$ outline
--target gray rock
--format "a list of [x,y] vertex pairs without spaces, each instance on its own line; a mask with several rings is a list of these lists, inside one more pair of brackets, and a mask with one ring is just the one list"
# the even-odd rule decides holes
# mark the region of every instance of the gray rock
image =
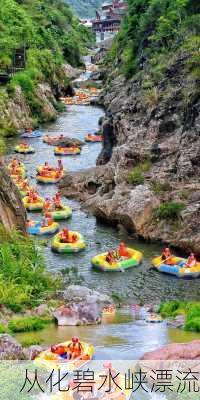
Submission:
[[72,303],[70,302],[77,303],[95,303],[99,304],[103,306],[107,304],[112,304],[113,302],[111,298],[107,295],[104,294],[88,288],[84,286],[74,285],[70,285],[63,293],[63,298],[66,302],[67,303]]
[[29,347],[30,348],[24,350],[25,355],[28,360],[34,360],[41,352],[45,350],[45,347],[43,346],[37,345],[33,345]]
[[173,319],[174,320],[169,320],[167,323],[167,325],[171,328],[175,328],[175,329],[179,328],[180,329],[184,327],[185,323],[185,319],[184,315],[178,315],[178,316]]
[[8,175],[7,171],[3,165],[0,165],[0,221],[4,226],[8,230],[12,230],[16,228],[20,229],[24,234],[26,231],[26,212],[23,204],[18,190],[12,180]]
[[90,289],[84,286],[75,285],[71,285],[62,293],[62,297],[65,302],[65,305],[58,308],[53,314],[57,321],[58,325],[82,325],[97,324],[101,322],[101,312],[104,306],[114,303],[109,296]]
[[20,343],[18,343],[16,339],[15,339],[11,336],[7,334],[1,334],[0,337],[0,360],[22,360],[26,359],[26,357],[23,349]]

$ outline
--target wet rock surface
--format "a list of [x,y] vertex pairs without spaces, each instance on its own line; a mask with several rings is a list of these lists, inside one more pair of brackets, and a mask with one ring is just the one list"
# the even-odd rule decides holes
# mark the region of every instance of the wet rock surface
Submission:
[[7,173],[5,166],[0,165],[0,221],[6,229],[6,230],[10,231],[13,229],[17,228],[25,233],[26,229],[26,212],[24,207],[18,190]]

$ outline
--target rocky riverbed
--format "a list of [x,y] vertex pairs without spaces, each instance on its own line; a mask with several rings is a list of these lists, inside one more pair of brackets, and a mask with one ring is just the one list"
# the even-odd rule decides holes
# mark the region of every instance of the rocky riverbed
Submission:
[[[188,251],[192,250],[200,254],[200,187],[199,183],[200,171],[199,157],[200,141],[199,137],[200,125],[200,108],[199,97],[189,84],[186,72],[186,67],[188,60],[187,54],[183,54],[179,59],[175,59],[156,88],[147,93],[143,91],[144,82],[137,77],[127,81],[117,73],[105,86],[104,92],[97,102],[106,108],[106,115],[103,122],[104,143],[102,151],[97,161],[97,166],[86,171],[70,174],[63,179],[60,186],[64,195],[79,199],[96,216],[111,223],[122,225],[137,236],[149,240],[160,240]],[[155,218],[155,208],[172,202],[181,204],[182,210],[178,218]],[[129,175],[135,168],[139,177],[131,180]]]

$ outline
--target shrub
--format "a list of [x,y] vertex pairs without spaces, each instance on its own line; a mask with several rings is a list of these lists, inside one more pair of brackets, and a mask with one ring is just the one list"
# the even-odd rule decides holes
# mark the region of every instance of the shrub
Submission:
[[14,311],[20,311],[25,307],[30,306],[32,307],[43,301],[49,293],[54,294],[56,289],[61,287],[61,279],[46,271],[43,257],[39,249],[30,238],[25,238],[16,232],[8,233],[0,226],[0,263],[1,267],[0,274],[0,294],[1,304],[3,304]]
[[145,183],[144,182],[144,176],[140,168],[141,167],[135,167],[130,173],[128,177],[128,181],[129,183],[137,185]]
[[157,88],[155,87],[151,89],[148,89],[145,95],[145,102],[150,106],[156,106],[158,104],[159,98],[159,92]]
[[144,173],[149,171],[149,170],[151,167],[151,161],[148,159],[147,159],[140,163],[136,166],[133,169],[130,173],[128,177],[128,182],[136,185],[143,184],[145,179],[144,177]]
[[164,317],[172,317],[176,315],[174,314],[178,315],[179,311],[179,310],[183,310],[184,304],[184,302],[181,302],[177,300],[173,300],[175,301],[172,301],[161,303],[159,310],[159,313]]
[[186,322],[185,326],[185,330],[187,331],[200,332],[200,317],[196,317],[196,318],[190,320]]
[[8,329],[13,333],[26,332],[33,331],[37,331],[43,329],[46,324],[53,321],[51,320],[53,319],[45,318],[44,318],[33,316],[29,317],[15,317],[10,320],[8,324]]
[[172,202],[166,202],[162,204],[154,209],[155,215],[157,217],[161,219],[166,219],[171,220],[179,218],[182,210],[185,208],[185,204],[180,202],[176,202],[170,201]]
[[152,190],[156,195],[160,195],[170,190],[170,185],[167,183],[162,183],[164,184],[157,182],[153,182],[151,186]]

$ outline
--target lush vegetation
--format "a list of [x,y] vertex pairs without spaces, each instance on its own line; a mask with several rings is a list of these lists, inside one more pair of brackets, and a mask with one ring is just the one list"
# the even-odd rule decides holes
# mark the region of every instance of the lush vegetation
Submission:
[[[7,86],[0,89],[0,108],[5,109],[10,97],[12,98],[15,92],[17,86],[20,86],[24,94],[31,109],[35,124],[44,119],[42,115],[43,104],[37,95],[37,84],[45,81],[49,83],[55,95],[59,86],[66,87],[69,82],[62,66],[66,62],[76,67],[82,64],[81,57],[84,53],[87,45],[91,42],[92,38],[91,34],[73,15],[68,5],[62,0],[0,0],[0,70],[4,72],[12,68],[13,62],[15,55],[15,51],[19,49],[25,52],[25,68],[15,73]],[[9,134],[14,131],[12,125],[5,117],[0,119],[0,133]]]
[[190,331],[200,332],[200,303],[198,302],[193,302],[179,301],[175,300],[177,301],[172,301],[166,302],[161,304],[160,307],[159,311],[163,317],[175,317],[178,315],[184,315],[185,317],[185,330]]
[[36,331],[40,330],[44,328],[46,324],[52,322],[52,319],[50,318],[43,318],[35,316],[29,316],[31,317],[25,316],[27,317],[14,317],[9,321],[8,326],[8,330],[12,333],[27,332],[32,331]]
[[137,72],[143,70],[147,73],[145,78],[143,84],[148,91],[148,100],[152,102],[157,101],[158,95],[157,91],[154,86],[162,77],[168,66],[175,58],[180,51],[189,52],[190,55],[187,67],[189,72],[195,78],[200,78],[199,53],[200,38],[199,34],[200,26],[200,3],[195,0],[128,0],[128,14],[124,21],[123,26],[117,37],[108,57],[108,61],[116,59],[128,78]]
[[44,261],[42,256],[38,248],[31,239],[22,237],[19,233],[13,232],[10,234],[6,233],[1,227],[0,234],[0,298],[1,304],[17,312],[22,310],[27,307],[33,307],[39,304],[49,296],[54,294],[56,289],[61,287],[61,283],[59,278],[53,276],[45,270]]
[[185,204],[181,202],[170,201],[168,202],[162,203],[162,204],[154,209],[155,216],[160,219],[164,219],[173,220],[179,218],[181,213],[184,209],[185,208]]

